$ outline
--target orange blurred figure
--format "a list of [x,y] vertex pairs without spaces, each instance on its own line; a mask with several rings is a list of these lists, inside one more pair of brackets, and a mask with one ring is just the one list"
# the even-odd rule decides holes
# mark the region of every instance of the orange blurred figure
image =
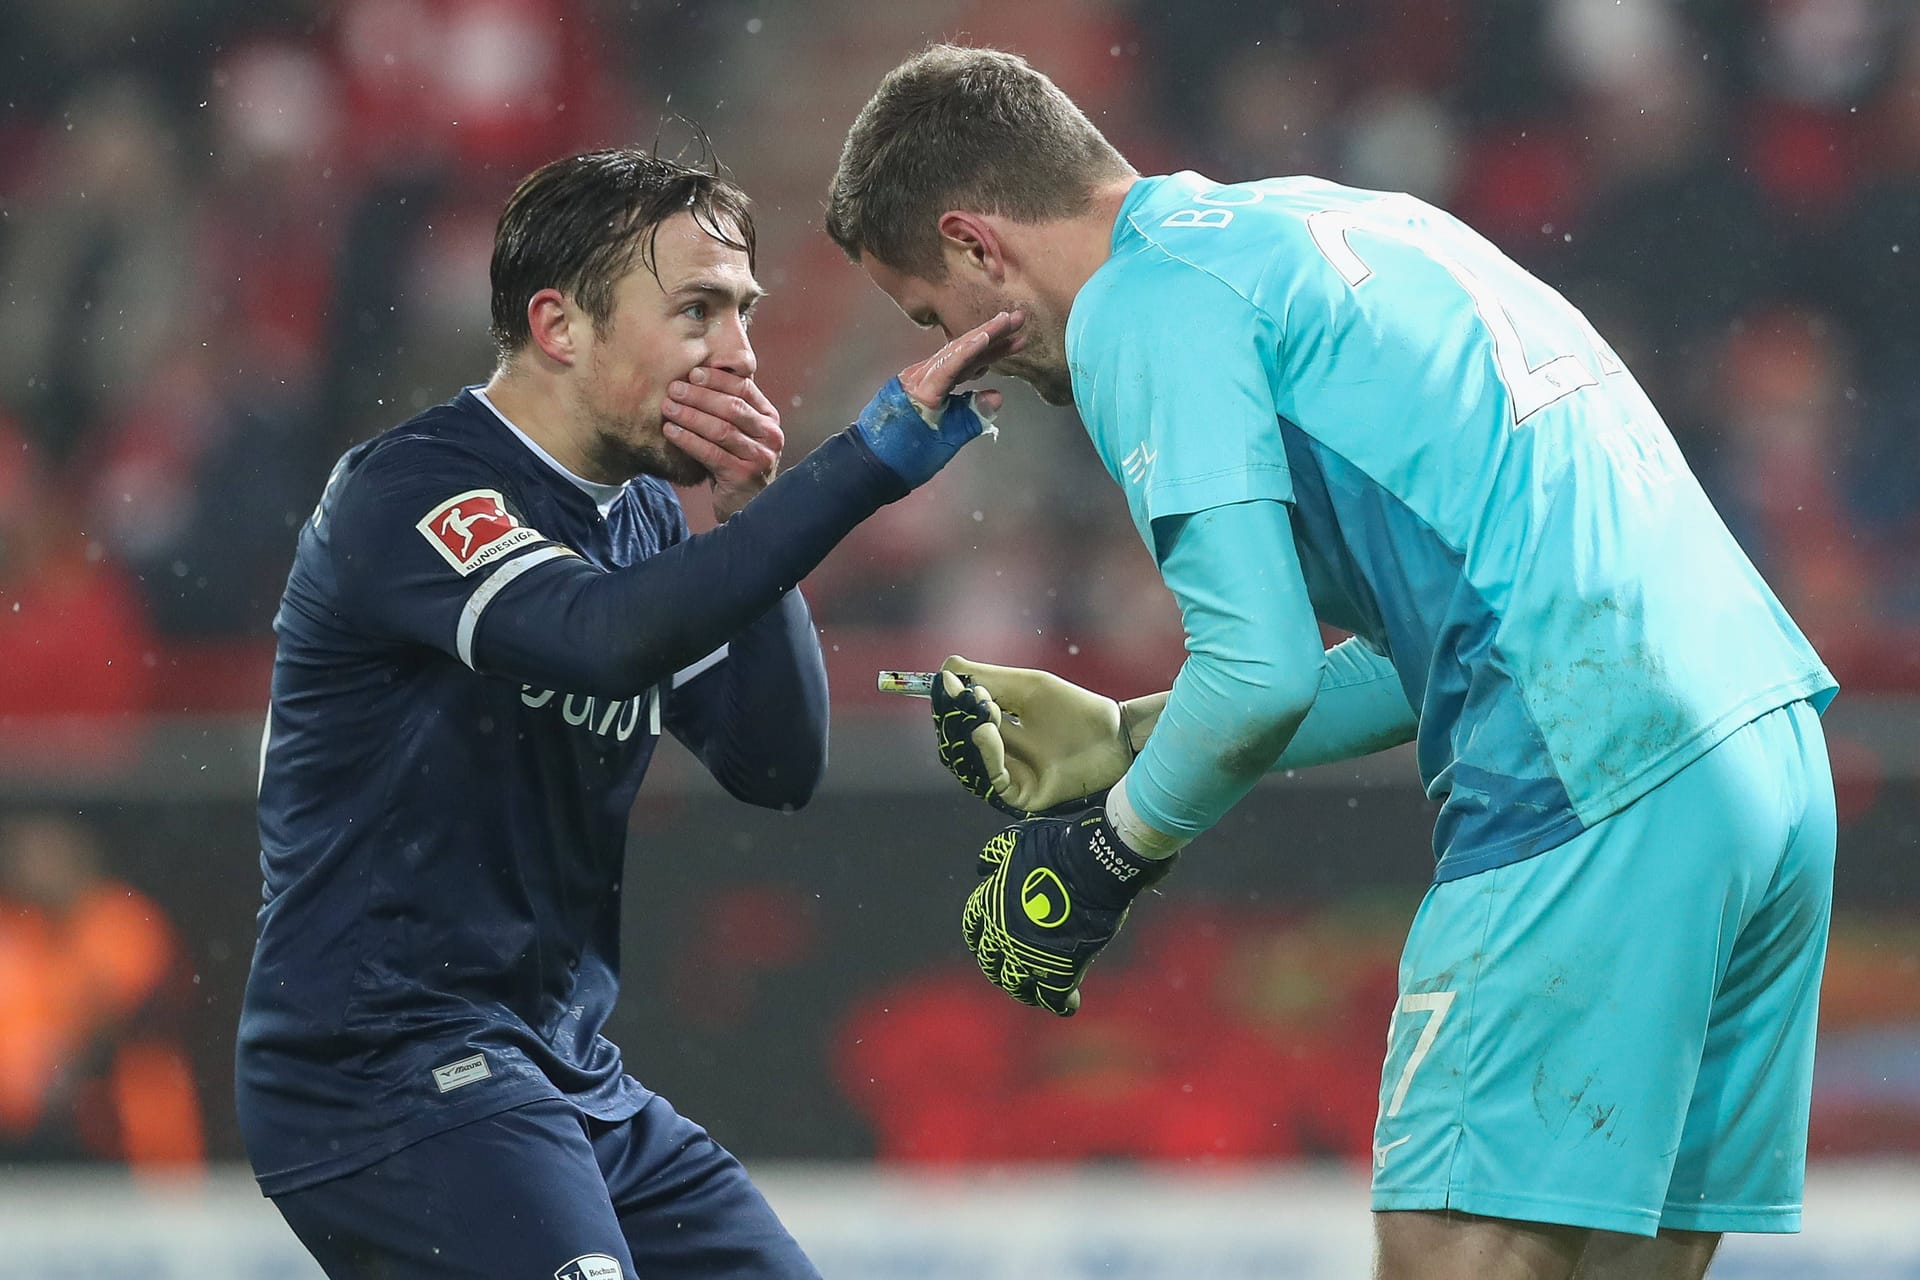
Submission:
[[184,968],[178,941],[154,903],[104,874],[93,834],[75,821],[46,815],[0,821],[0,1160],[118,1160],[141,1172],[175,1172],[199,1167],[205,1159],[200,1100],[179,1034]]

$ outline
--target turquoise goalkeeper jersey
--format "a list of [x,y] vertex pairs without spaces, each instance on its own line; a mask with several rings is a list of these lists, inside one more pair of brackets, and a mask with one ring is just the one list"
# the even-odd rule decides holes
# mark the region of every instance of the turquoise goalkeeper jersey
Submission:
[[[1418,765],[1429,794],[1443,803],[1434,834],[1439,880],[1451,879],[1546,851],[1642,796],[1758,714],[1803,698],[1824,708],[1836,684],[1717,516],[1646,395],[1577,309],[1455,218],[1410,196],[1357,190],[1305,177],[1226,186],[1186,172],[1137,182],[1113,228],[1112,255],[1076,297],[1066,334],[1077,407],[1148,548],[1156,549],[1155,522],[1262,498],[1288,503],[1307,594],[1319,619],[1358,634],[1390,660],[1418,717]],[[1208,589],[1261,560],[1260,546],[1228,547]]]

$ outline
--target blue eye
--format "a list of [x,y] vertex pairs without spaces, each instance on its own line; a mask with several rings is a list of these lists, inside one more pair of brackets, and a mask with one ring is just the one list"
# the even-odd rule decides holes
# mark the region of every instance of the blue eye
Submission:
[[703,302],[693,302],[682,309],[682,314],[686,315],[695,320],[705,320],[707,313],[707,305]]

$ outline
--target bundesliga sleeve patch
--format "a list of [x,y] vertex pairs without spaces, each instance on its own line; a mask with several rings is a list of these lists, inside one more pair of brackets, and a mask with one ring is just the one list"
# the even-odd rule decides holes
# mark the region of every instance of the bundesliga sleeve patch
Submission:
[[525,545],[544,540],[539,531],[521,524],[506,508],[501,492],[476,488],[446,500],[416,524],[420,532],[457,572],[464,576],[498,560]]

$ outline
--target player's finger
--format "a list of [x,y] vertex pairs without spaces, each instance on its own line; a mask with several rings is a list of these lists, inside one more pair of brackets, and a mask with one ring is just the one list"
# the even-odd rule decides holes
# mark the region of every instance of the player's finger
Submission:
[[982,770],[991,787],[1003,792],[1010,783],[1007,757],[1000,730],[994,722],[988,721],[974,728],[969,737],[980,757]]
[[939,670],[943,673],[951,673],[964,682],[973,682],[976,673],[983,665],[967,659],[960,655],[949,655],[942,663]]
[[[768,414],[740,395],[714,387],[704,387],[676,380],[669,385],[665,407],[672,419],[682,425],[700,429],[695,423],[712,419],[728,430],[777,453],[784,447],[784,437],[777,414]],[[702,432],[725,446],[727,442],[709,431]]]
[[754,446],[759,452],[737,453],[673,421],[663,423],[663,433],[668,442],[694,458],[714,476],[738,480],[768,473],[777,465],[778,455],[759,446]]
[[753,379],[737,375],[725,370],[703,367],[691,371],[686,380],[697,386],[706,387],[739,398],[751,406],[762,416],[771,419],[776,426],[780,421],[780,413]]
[[[736,459],[747,466],[729,470],[763,471],[778,463],[779,448],[742,431],[732,422],[679,401],[669,400],[663,409],[665,433],[674,444],[686,448],[685,440],[676,431],[712,446],[714,461],[724,464],[730,459]],[[707,456],[696,453],[705,462]]]
[[936,700],[936,710],[958,715],[969,721],[982,721],[998,726],[1003,722],[1003,713],[989,690],[967,676],[944,671],[941,676],[943,697]]
[[963,913],[962,928],[963,941],[969,950],[984,967],[985,962],[980,955],[981,940],[984,929],[984,918],[976,911],[970,910]]
[[957,700],[955,705],[971,712],[974,717],[994,726],[1001,724],[1003,716],[1002,710],[990,692],[978,683],[967,685],[965,693]]
[[1071,1017],[1078,1011],[1081,1001],[1080,993],[1077,985],[1067,988],[1057,988],[1042,984],[1036,984],[1035,990],[1036,1000],[1040,1006],[1060,1017]]
[[1018,714],[1023,701],[1021,694],[1022,681],[1017,678],[1019,670],[971,660],[957,654],[949,656],[942,664],[941,671],[956,673],[971,688],[980,690],[993,699],[1003,715]]
[[1014,347],[1018,330],[1025,320],[1025,312],[1000,312],[982,324],[954,338],[931,357],[908,367],[899,375],[902,386],[909,396],[924,404],[938,406],[961,383],[984,373],[992,361],[1010,352]]
[[995,952],[998,962],[991,976],[996,985],[1015,999],[1028,1004],[1033,1003],[1032,988],[1032,975],[1028,968],[1020,963],[1007,949],[996,947]]
[[939,675],[945,703],[969,713],[977,713],[983,700],[981,687],[965,674],[955,671],[943,670]]
[[998,983],[1005,992],[1017,1001],[1025,1005],[1035,1006],[1038,1002],[1025,970],[1015,966],[1003,967]]

